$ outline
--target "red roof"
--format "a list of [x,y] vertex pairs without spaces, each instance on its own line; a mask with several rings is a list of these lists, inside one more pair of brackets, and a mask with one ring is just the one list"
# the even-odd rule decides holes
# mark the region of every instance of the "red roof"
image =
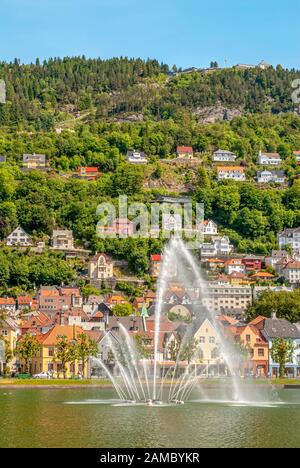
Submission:
[[88,173],[98,173],[98,167],[83,167],[80,169],[86,169],[84,170]]
[[179,146],[181,147],[177,147],[177,152],[180,153],[193,153],[193,147],[183,146]]
[[12,298],[0,298],[0,305],[15,305],[16,303],[16,301]]
[[153,254],[155,255],[151,255],[151,260],[155,262],[160,262],[162,260],[162,256],[159,254]]

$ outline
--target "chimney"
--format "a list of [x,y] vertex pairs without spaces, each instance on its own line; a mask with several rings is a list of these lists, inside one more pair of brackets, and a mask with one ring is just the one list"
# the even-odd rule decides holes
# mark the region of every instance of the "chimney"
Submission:
[[60,325],[64,325],[64,312],[63,309],[60,313]]

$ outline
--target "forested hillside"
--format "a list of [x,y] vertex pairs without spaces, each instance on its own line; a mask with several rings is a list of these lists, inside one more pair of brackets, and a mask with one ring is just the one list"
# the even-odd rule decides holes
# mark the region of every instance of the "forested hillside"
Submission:
[[[300,226],[300,168],[292,152],[300,149],[300,119],[291,98],[292,90],[291,83],[300,72],[285,70],[281,67],[240,71],[234,69],[172,76],[168,67],[153,60],[114,59],[106,61],[81,58],[66,58],[28,65],[0,63],[0,76],[7,84],[7,103],[0,105],[0,155],[6,156],[6,163],[0,163],[0,241],[4,239],[19,224],[37,240],[48,240],[54,227],[64,227],[73,230],[78,245],[109,253],[115,257],[128,260],[132,272],[142,276],[147,274],[149,255],[162,249],[162,242],[148,240],[100,241],[95,236],[97,204],[111,200],[116,205],[118,194],[127,194],[130,200],[149,202],[159,193],[184,193],[205,204],[205,215],[218,223],[221,232],[228,234],[238,251],[266,254],[276,246],[276,234],[281,228]],[[47,252],[38,258],[32,253],[19,255],[2,248],[0,252],[0,287],[45,284],[54,284],[57,278],[66,282],[74,278],[73,271],[83,265],[69,265],[59,256]],[[287,183],[283,188],[272,184],[260,188],[256,182],[258,150],[280,153],[283,161],[281,169],[285,171]],[[233,151],[237,156],[237,163],[246,169],[247,183],[238,183],[233,181],[217,182],[216,166],[212,161],[212,153],[219,148]],[[239,108],[239,117],[205,124],[199,118],[197,109],[217,106],[220,102],[226,109]],[[199,165],[191,168],[166,164],[175,154],[178,145],[193,146]],[[23,153],[41,153],[47,156],[48,172],[33,171],[28,173],[21,171]],[[82,181],[73,177],[78,166],[97,166],[101,174],[97,181]],[[124,158],[129,149],[144,150],[150,163],[140,168],[129,164]]]

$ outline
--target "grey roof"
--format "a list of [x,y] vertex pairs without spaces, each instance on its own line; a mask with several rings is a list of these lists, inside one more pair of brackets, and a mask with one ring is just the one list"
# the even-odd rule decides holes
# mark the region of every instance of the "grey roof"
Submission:
[[258,176],[260,176],[265,173],[271,173],[273,177],[274,176],[281,178],[285,177],[285,171],[281,170],[267,170],[263,171],[258,171]]
[[290,322],[285,319],[277,319],[269,318],[265,320],[264,327],[262,331],[263,335],[268,339],[284,338],[285,339],[300,339],[300,332],[295,325],[291,324]]
[[188,197],[184,197],[166,196],[157,196],[155,200],[155,202],[159,202],[173,204],[178,204],[191,203],[192,199],[193,198]]
[[144,329],[144,325],[143,318],[141,317],[134,316],[122,317],[110,316],[108,319],[108,324],[107,329],[110,330],[117,328],[119,328],[121,323],[124,327],[125,327],[127,331],[132,331],[136,328],[136,331],[145,331]]
[[23,161],[24,163],[28,161],[29,160],[34,160],[39,161],[43,163],[45,163],[46,159],[46,155],[44,154],[24,154],[23,157]]
[[6,162],[6,156],[1,155],[0,158],[0,162],[3,163],[1,162]]
[[232,152],[228,150],[224,150],[218,149],[218,150],[214,152],[214,154],[218,153],[231,155],[236,156],[235,153]]

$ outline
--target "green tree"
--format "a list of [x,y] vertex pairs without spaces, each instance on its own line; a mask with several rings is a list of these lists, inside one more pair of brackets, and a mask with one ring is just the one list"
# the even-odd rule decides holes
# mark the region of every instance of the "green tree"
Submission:
[[30,368],[33,358],[37,357],[41,349],[40,344],[35,336],[31,336],[30,333],[22,336],[19,340],[17,344],[16,353],[19,359],[24,361],[25,372],[30,374]]
[[77,336],[76,341],[76,351],[78,358],[81,362],[82,368],[82,372],[83,378],[85,375],[85,368],[88,361],[89,357],[96,357],[98,353],[98,349],[97,344],[95,341],[90,339],[85,333],[82,333]]
[[271,356],[274,362],[279,364],[279,377],[284,379],[285,373],[285,365],[293,360],[293,355],[295,347],[291,340],[286,340],[282,338],[278,338],[272,342]]
[[116,304],[113,308],[113,314],[118,317],[124,317],[129,316],[133,314],[133,309],[132,305],[128,303],[129,304]]

